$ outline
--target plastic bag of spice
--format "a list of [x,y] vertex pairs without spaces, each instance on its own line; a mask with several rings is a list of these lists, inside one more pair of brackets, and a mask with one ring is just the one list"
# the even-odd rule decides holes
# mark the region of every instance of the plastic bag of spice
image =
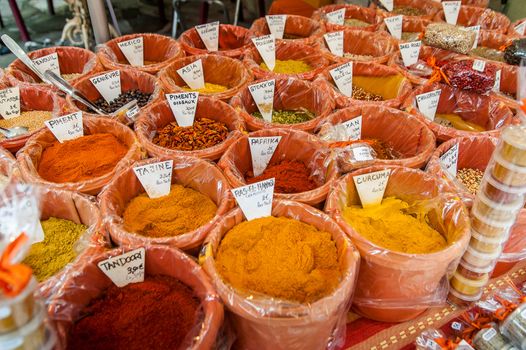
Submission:
[[[441,8],[440,4],[433,0],[394,0],[393,3],[394,7],[393,11],[389,12],[385,11],[385,8],[380,9],[380,13],[385,17],[395,15],[404,15],[404,17],[419,17],[430,20],[434,17]],[[377,8],[377,5],[373,2],[371,2],[371,8]]]
[[[480,25],[482,29],[496,31],[502,33],[506,33],[510,24],[510,20],[503,14],[490,9],[472,6],[468,6],[462,5],[459,11],[456,25],[466,27]],[[436,14],[434,21],[446,22],[443,9]]]
[[[286,128],[290,128],[309,132],[313,131],[317,124],[335,108],[335,104],[332,96],[325,91],[319,86],[311,82],[293,78],[276,78],[275,81],[273,106],[273,110],[277,113],[280,111],[307,111],[313,114],[313,118],[295,123],[286,124],[274,123],[270,123],[253,115],[259,110],[252,96],[248,87],[243,88],[230,102],[231,106],[238,111],[245,121],[249,130],[252,131],[277,127]],[[265,80],[261,80],[253,83],[256,84]],[[294,122],[293,117],[290,122]]]
[[[434,176],[415,169],[391,166],[374,166],[358,170],[348,174],[336,181],[327,199],[325,210],[342,228],[357,247],[362,257],[357,287],[353,301],[354,309],[366,317],[385,322],[400,322],[413,319],[431,306],[444,305],[448,292],[448,278],[453,272],[469,242],[470,236],[469,218],[464,206],[453,198],[442,194],[439,179]],[[356,176],[384,170],[391,170],[383,198],[395,197],[410,204],[410,212],[426,213],[427,224],[443,236],[447,244],[446,248],[427,254],[411,254],[390,250],[379,246],[366,239],[355,230],[350,223],[345,220],[343,213],[349,205],[360,206],[360,199],[353,178]]]
[[450,85],[459,89],[476,92],[476,93],[483,94],[491,91],[494,87],[498,66],[489,62],[483,63],[482,69],[474,67],[478,64],[485,61],[468,59],[464,59],[462,60],[453,60],[441,67],[441,70],[447,79],[447,81]]
[[[306,17],[294,15],[287,15],[285,25],[283,36],[282,40],[309,45],[314,44],[318,39],[322,37],[325,32],[325,28],[322,22],[311,19]],[[254,21],[249,31],[251,37],[257,37],[271,34],[265,16]]]
[[252,161],[248,137],[260,137],[281,136],[281,140],[269,162],[267,169],[271,166],[278,166],[284,162],[294,162],[298,169],[302,166],[306,167],[309,175],[309,186],[303,186],[305,181],[298,181],[286,178],[285,171],[277,181],[283,181],[283,187],[293,188],[307,187],[312,189],[301,192],[280,193],[275,189],[274,198],[292,200],[316,206],[324,201],[331,185],[338,175],[337,165],[322,141],[313,135],[301,131],[289,129],[266,129],[253,132],[247,136],[243,136],[234,142],[224,154],[218,164],[225,174],[230,184],[234,188],[246,185],[252,174]]
[[[179,250],[164,246],[149,245],[145,247],[145,261],[144,270],[146,281],[157,276],[164,276],[169,280],[174,279],[190,288],[198,302],[184,298],[178,292],[170,302],[183,306],[187,313],[183,314],[172,314],[172,323],[162,316],[162,310],[157,310],[153,327],[159,327],[166,331],[168,327],[174,327],[168,331],[175,333],[170,339],[181,344],[166,344],[160,345],[156,338],[149,340],[139,334],[131,333],[123,336],[123,333],[114,334],[103,340],[103,329],[98,329],[96,320],[93,328],[98,334],[97,340],[103,343],[107,341],[111,343],[112,337],[119,336],[120,345],[125,338],[127,343],[136,346],[143,343],[145,348],[168,346],[175,349],[206,349],[213,348],[224,318],[223,308],[220,300],[204,271],[188,256]],[[98,266],[98,263],[111,257],[123,254],[138,247],[127,247],[104,251],[93,251],[80,257],[73,267],[69,269],[61,282],[56,294],[49,301],[49,318],[55,322],[60,341],[59,349],[71,348],[72,344],[71,332],[76,322],[86,316],[84,310],[96,299],[103,296],[109,288],[115,288],[113,283]],[[125,317],[127,322],[136,317],[140,317],[144,309],[153,312],[151,304],[147,304],[149,297],[144,293],[145,301],[135,300],[133,305],[125,305],[126,309],[120,311],[131,313]],[[132,283],[125,288],[146,288],[147,282]],[[117,321],[111,327],[117,327],[124,332],[124,328],[130,328]],[[159,291],[156,286],[150,285],[152,289],[147,289],[150,293]],[[100,321],[100,328],[107,327],[106,322]],[[190,314],[197,305],[196,317]],[[90,317],[102,317],[96,312]],[[161,300],[149,300],[154,304]],[[189,330],[187,334],[183,333],[182,329]]]
[[241,58],[250,43],[248,28],[226,24],[219,24],[219,34],[218,43],[219,51],[213,52],[208,51],[196,29],[192,28],[182,33],[179,39],[182,47],[187,54],[188,55],[202,55],[208,53],[222,55],[233,58]]
[[[170,64],[179,58],[184,57],[185,53],[182,49],[180,44],[174,39],[170,37],[162,35],[150,33],[139,33],[126,35],[113,39],[97,47],[97,55],[103,65],[107,70],[126,69],[135,69],[147,73],[155,75],[162,69]],[[118,44],[122,42],[131,40],[143,37],[143,52],[144,66],[139,67],[131,66],[120,49]]]
[[[354,29],[374,32],[379,28],[381,20],[376,11],[372,9],[350,4],[339,4],[335,5],[330,5],[324,6],[315,11],[312,16],[312,20],[319,21],[325,20],[325,26],[328,32],[338,31],[346,29]],[[327,14],[341,9],[345,9],[344,23],[343,25],[331,23],[327,20]]]
[[[245,128],[243,120],[233,108],[224,102],[200,95],[196,109],[194,125],[185,131],[178,127],[177,123],[169,104],[166,100],[157,102],[142,114],[135,123],[135,130],[140,143],[146,150],[150,156],[193,156],[214,161],[220,158],[227,148],[240,137]],[[182,137],[188,138],[180,142],[174,142],[174,138]],[[200,144],[210,146],[201,148]],[[187,135],[191,131],[194,135]],[[170,131],[170,125],[174,125]],[[208,123],[204,124],[206,119]]]
[[[67,182],[59,183],[46,180],[39,174],[39,170],[43,152],[50,147],[58,142],[54,135],[47,129],[40,132],[29,140],[25,146],[17,155],[17,163],[19,166],[22,178],[27,182],[36,183],[48,186],[55,189],[71,190],[93,195],[98,194],[102,188],[106,185],[119,169],[143,157],[143,151],[132,130],[125,126],[113,120],[106,118],[96,118],[84,116],[83,119],[84,135],[107,134],[113,135],[127,150],[124,156],[112,169],[100,176],[77,182]],[[113,151],[102,148],[98,149],[94,148],[90,150],[93,157],[92,161],[96,162],[103,160],[103,155]],[[76,154],[69,154],[70,159],[63,158],[61,159],[57,158],[56,162],[62,161],[67,162],[74,158],[78,155]],[[83,170],[80,168],[77,170],[68,169],[68,175],[69,173]],[[79,143],[79,148],[83,145]],[[63,165],[67,168],[67,163]]]
[[216,55],[197,55],[176,60],[164,69],[159,76],[159,81],[165,92],[184,92],[183,87],[189,89],[184,81],[177,72],[177,70],[198,60],[202,61],[204,79],[205,83],[216,84],[225,91],[200,91],[200,94],[227,101],[247,84],[253,80],[253,74],[239,61],[232,58]]
[[[340,130],[345,130],[345,123],[353,121],[360,125],[358,128],[360,136],[356,142],[367,140],[373,142],[373,148],[377,154],[372,163],[379,165],[400,165],[413,168],[419,168],[425,165],[435,148],[435,137],[431,130],[422,122],[416,118],[404,112],[383,106],[369,105],[364,104],[339,110],[326,118],[320,127],[317,135],[331,147],[338,161],[340,172],[349,172],[363,166],[360,162],[353,162],[349,156],[355,152],[345,147],[332,147],[342,141],[345,146],[350,139],[347,132],[341,134]],[[368,166],[373,164],[364,164]]]
[[476,39],[476,34],[472,31],[468,31],[457,26],[446,23],[431,23],[426,28],[423,39],[423,43],[426,45],[445,50],[456,52],[462,54],[467,54],[472,49]]
[[358,254],[337,224],[325,214],[307,205],[287,200],[273,200],[272,216],[291,218],[313,226],[317,229],[330,233],[337,247],[342,278],[338,286],[331,294],[313,302],[302,304],[239,291],[223,281],[216,268],[215,261],[221,240],[230,229],[246,220],[238,207],[234,209],[221,218],[209,235],[208,243],[201,254],[201,261],[227,308],[231,313],[240,348],[252,350],[323,348],[333,349],[343,346],[345,330],[345,317],[350,301],[358,269]]

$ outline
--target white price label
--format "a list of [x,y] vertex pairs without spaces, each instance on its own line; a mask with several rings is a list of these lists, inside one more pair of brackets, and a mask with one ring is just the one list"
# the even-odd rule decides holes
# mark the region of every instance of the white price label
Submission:
[[432,121],[434,120],[441,94],[441,89],[436,90],[422,94],[416,96],[417,105],[420,111],[428,120]]
[[416,42],[411,42],[399,44],[399,46],[404,66],[408,67],[417,63],[418,61],[421,48],[421,41],[414,41]]
[[497,331],[493,328],[489,328],[483,335],[482,337],[485,341],[489,341],[497,335]]
[[462,328],[462,324],[458,322],[454,322],[451,324],[451,328],[457,331],[460,331]]
[[252,161],[253,175],[258,176],[262,174],[268,165],[274,153],[277,148],[282,137],[280,136],[272,136],[270,137],[249,137],[248,140],[249,143]]
[[501,78],[502,72],[501,70],[497,70],[495,76],[495,83],[493,89],[493,91],[498,92],[496,93],[500,92],[501,82]]
[[266,15],[265,18],[270,32],[275,38],[276,39],[283,39],[287,17],[287,15]]
[[468,31],[471,31],[475,33],[475,40],[472,49],[473,49],[477,48],[480,35],[480,31],[481,27],[480,25],[476,25],[476,26],[465,27],[464,29]]
[[130,64],[135,67],[140,67],[144,66],[144,40],[142,36],[130,40],[119,42],[118,45],[121,51]]
[[0,115],[5,119],[9,119],[14,118],[20,116],[20,90],[18,86],[13,87],[0,90]]
[[443,9],[445,17],[447,23],[454,25],[456,26],[459,13],[461,6],[461,1],[443,1],[442,4]]
[[385,190],[387,186],[391,170],[387,169],[388,170],[383,170],[366,174],[354,176],[353,178],[356,188],[358,192],[361,203],[363,208],[376,205],[381,204]]
[[181,93],[166,94],[165,96],[175,118],[179,127],[189,127],[193,125],[198,102],[199,94],[198,92],[185,92]]
[[103,273],[110,278],[117,287],[123,287],[131,283],[143,282],[145,273],[145,248],[142,247],[114,257],[101,261],[97,264]]
[[231,190],[238,204],[248,221],[259,218],[270,216],[272,211],[272,205],[275,182],[274,178],[240,187]]
[[336,128],[343,130],[343,133],[337,133],[345,135],[345,140],[341,140],[339,141],[357,140],[361,139],[362,123],[362,116],[360,115],[350,120],[337,125]]
[[149,198],[159,198],[168,195],[170,192],[171,183],[173,167],[173,160],[169,160],[135,167],[133,169],[136,175],[146,192]]
[[45,121],[45,124],[48,128],[54,135],[60,143],[81,137],[84,135],[83,124],[83,117],[81,111],[66,115],[56,118]]
[[272,122],[273,107],[273,103],[275,88],[275,81],[274,79],[247,86],[257,107],[259,111],[262,115],[264,120],[268,122]]
[[352,62],[348,62],[335,68],[329,71],[332,78],[338,88],[343,95],[348,97],[352,97],[352,89],[353,71],[353,67]]
[[257,49],[263,60],[267,66],[270,71],[274,70],[276,57],[275,52],[275,40],[274,35],[270,34],[268,35],[262,36],[251,39]]
[[388,17],[384,19],[384,21],[389,31],[393,37],[399,40],[401,39],[402,32],[403,16],[404,15],[398,15],[396,16]]
[[472,68],[477,71],[481,72],[485,72],[484,71],[486,65],[486,62],[482,60],[476,59],[475,59],[473,63],[473,64]]
[[199,59],[177,70],[177,72],[185,82],[191,89],[196,90],[204,88],[205,84],[203,68],[201,59]]
[[56,52],[51,54],[37,58],[32,60],[33,62],[36,66],[39,71],[44,75],[46,71],[46,70],[50,70],[57,75],[60,76],[60,67],[59,62],[58,55]]
[[526,33],[526,20],[522,22],[521,23],[514,27],[514,29],[519,35],[524,36]]
[[344,51],[344,34],[343,30],[338,32],[333,32],[325,34],[324,33],[324,38],[331,53],[339,57],[343,57]]
[[135,120],[138,115],[140,111],[140,107],[138,105],[136,101],[132,101],[135,102],[135,103],[127,109],[126,114],[127,118],[128,118],[133,121],[135,121]]
[[110,103],[122,94],[121,85],[120,73],[119,69],[114,71],[110,72],[90,78],[90,80],[97,90],[108,103]]
[[195,26],[195,28],[200,37],[208,51],[215,52],[219,50],[219,21],[215,21],[217,22],[213,22]]
[[344,25],[345,15],[346,10],[345,8],[341,8],[341,9],[327,13],[325,15],[327,22],[332,23],[330,24]]
[[369,147],[363,146],[360,146],[352,148],[353,156],[354,160],[357,162],[367,161],[374,160],[374,158],[372,154],[371,153],[371,148]]
[[388,11],[393,11],[394,7],[394,0],[380,0],[380,2],[387,10]]
[[442,168],[451,179],[455,179],[457,174],[458,154],[459,148],[459,144],[457,143],[441,156],[439,160]]

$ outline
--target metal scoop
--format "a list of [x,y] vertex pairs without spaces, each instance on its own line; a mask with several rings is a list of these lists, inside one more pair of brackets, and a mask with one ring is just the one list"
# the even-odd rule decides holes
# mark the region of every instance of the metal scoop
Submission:
[[44,82],[48,82],[44,76],[34,63],[29,57],[23,49],[7,34],[4,34],[0,37],[8,49],[29,68]]
[[9,139],[24,135],[28,133],[29,129],[26,127],[21,126],[17,126],[17,127],[10,128],[6,128],[0,127],[0,133],[4,135],[5,137]]

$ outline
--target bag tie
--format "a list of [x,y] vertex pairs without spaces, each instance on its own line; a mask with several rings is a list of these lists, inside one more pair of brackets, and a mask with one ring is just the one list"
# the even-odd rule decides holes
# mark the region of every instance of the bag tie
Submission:
[[443,80],[443,81],[449,85],[451,85],[449,80],[445,73],[442,70],[437,64],[437,60],[435,56],[430,56],[426,61],[429,66],[433,69],[433,73],[429,79],[429,83],[439,82]]
[[15,297],[26,287],[30,280],[32,275],[32,269],[23,264],[12,264],[12,261],[21,248],[25,245],[29,238],[25,233],[22,233],[13,241],[7,246],[0,258],[0,289],[7,297]]

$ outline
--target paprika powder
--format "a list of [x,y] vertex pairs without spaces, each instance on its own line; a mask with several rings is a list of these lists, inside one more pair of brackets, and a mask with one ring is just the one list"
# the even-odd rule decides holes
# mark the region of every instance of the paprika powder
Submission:
[[254,177],[253,176],[252,172],[247,172],[246,181],[249,184],[262,181],[271,178],[275,178],[275,192],[280,193],[298,193],[312,190],[318,187],[318,186],[311,175],[309,168],[306,167],[304,163],[297,161],[285,160],[277,164],[269,165],[261,175]]

